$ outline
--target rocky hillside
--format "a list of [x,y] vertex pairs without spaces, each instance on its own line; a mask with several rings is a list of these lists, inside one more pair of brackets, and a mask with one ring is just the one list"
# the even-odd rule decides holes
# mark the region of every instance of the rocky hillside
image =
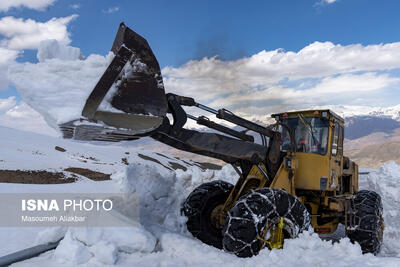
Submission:
[[351,159],[358,163],[360,167],[367,168],[377,168],[381,166],[384,162],[394,161],[398,164],[400,164],[400,141],[390,141],[388,142],[377,143],[370,145],[364,146],[360,149],[346,151],[346,155],[350,156]]

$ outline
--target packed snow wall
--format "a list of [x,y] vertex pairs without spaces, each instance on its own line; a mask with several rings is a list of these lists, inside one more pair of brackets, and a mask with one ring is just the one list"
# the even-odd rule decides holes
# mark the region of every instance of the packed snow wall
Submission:
[[316,234],[309,232],[301,234],[299,238],[285,241],[284,249],[271,251],[264,249],[257,257],[242,259],[206,245],[195,239],[187,232],[185,224],[186,218],[181,215],[180,210],[181,204],[189,193],[202,183],[219,179],[234,183],[238,176],[231,167],[227,165],[221,171],[203,171],[195,167],[185,171],[179,170],[172,172],[154,165],[138,164],[134,163],[127,167],[126,171],[114,177],[115,182],[121,191],[139,194],[140,201],[131,204],[130,208],[136,208],[140,210],[140,216],[136,225],[126,229],[104,228],[97,229],[83,228],[69,228],[51,260],[65,263],[94,265],[99,264],[115,264],[123,266],[131,264],[137,264],[141,266],[152,266],[156,263],[168,266],[263,266],[267,263],[277,266],[386,266],[400,266],[400,246],[398,240],[400,233],[400,166],[393,163],[386,164],[377,170],[369,170],[369,175],[360,175],[360,189],[367,189],[374,190],[382,196],[384,211],[385,226],[384,245],[381,253],[376,257],[371,254],[362,254],[358,244],[352,244],[347,237],[336,243],[321,240]]

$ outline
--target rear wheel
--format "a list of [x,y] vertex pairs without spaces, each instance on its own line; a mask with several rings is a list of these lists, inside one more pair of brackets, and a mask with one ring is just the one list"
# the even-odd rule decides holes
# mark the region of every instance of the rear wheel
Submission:
[[229,211],[223,232],[223,247],[225,251],[235,254],[240,257],[250,257],[258,254],[260,250],[266,246],[270,248],[278,248],[284,243],[282,238],[281,244],[277,244],[274,235],[279,232],[279,225],[282,225],[281,232],[284,238],[292,238],[297,237],[300,232],[309,228],[310,224],[310,217],[308,212],[304,205],[294,196],[282,190],[267,188],[261,188],[253,191],[241,197],[235,204],[233,208]]
[[355,194],[352,202],[352,206],[354,219],[354,229],[347,230],[347,235],[351,241],[359,243],[364,254],[365,253],[370,253],[377,254],[380,250],[382,244],[384,224],[382,214],[383,210],[381,198],[377,193],[367,190],[361,190]]
[[187,198],[183,205],[182,210],[184,214],[188,219],[187,223],[187,227],[193,236],[205,243],[221,249],[222,247],[222,227],[218,216],[223,207],[224,204],[230,193],[233,188],[233,184],[218,180],[207,183],[205,183],[196,188]]

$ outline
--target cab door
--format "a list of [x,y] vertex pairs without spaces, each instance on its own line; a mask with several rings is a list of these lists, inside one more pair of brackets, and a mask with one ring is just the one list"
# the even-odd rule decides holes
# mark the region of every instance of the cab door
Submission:
[[340,123],[336,120],[330,124],[332,125],[332,137],[331,148],[330,171],[330,184],[328,190],[333,190],[340,191],[340,187],[342,174],[343,158],[343,136],[344,130]]

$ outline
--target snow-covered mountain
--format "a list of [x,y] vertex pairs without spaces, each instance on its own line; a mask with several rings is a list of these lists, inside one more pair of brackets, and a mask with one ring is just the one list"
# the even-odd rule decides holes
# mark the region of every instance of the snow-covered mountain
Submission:
[[397,121],[400,121],[400,104],[395,106],[387,107],[361,106],[349,105],[334,105],[316,106],[312,108],[330,109],[341,116],[345,118],[352,117],[362,116],[381,117],[390,118]]
[[378,132],[390,134],[391,133],[400,127],[400,120],[398,121],[386,116],[370,116],[361,115],[359,116],[346,117],[345,130],[345,138],[352,140],[367,136],[373,133],[378,133]]

